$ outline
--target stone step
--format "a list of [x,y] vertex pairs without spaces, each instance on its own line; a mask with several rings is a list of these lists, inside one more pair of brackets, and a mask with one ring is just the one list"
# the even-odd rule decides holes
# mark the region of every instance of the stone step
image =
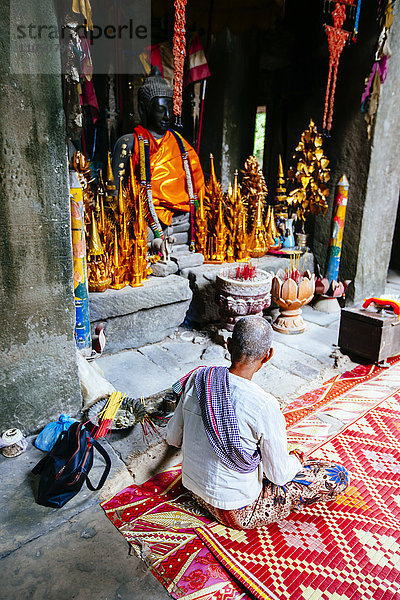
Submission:
[[94,329],[99,322],[104,322],[107,341],[104,353],[114,353],[121,350],[135,348],[161,340],[172,333],[184,320],[192,295],[188,281],[184,278],[174,275],[169,275],[165,277],[150,277],[141,287],[133,288],[128,286],[120,290],[113,290],[109,289],[102,293],[90,293],[89,298],[91,323]]
[[170,257],[172,261],[176,262],[178,267],[179,271],[192,267],[196,267],[202,265],[204,261],[204,257],[201,253],[195,252],[187,252],[187,246],[185,246],[186,250],[185,252],[181,251],[173,252]]
[[189,247],[187,243],[183,244],[174,244],[172,248],[172,252],[171,255],[172,256],[180,254],[185,254],[189,253]]
[[189,211],[185,213],[177,214],[172,217],[172,225],[173,227],[186,223],[190,223],[190,216]]
[[175,240],[174,244],[178,245],[181,244],[186,244],[188,247],[189,241],[189,235],[188,231],[180,232],[176,232],[174,228],[173,237]]
[[184,232],[188,232],[190,229],[190,221],[175,225],[174,223],[173,228],[173,233],[175,234]]

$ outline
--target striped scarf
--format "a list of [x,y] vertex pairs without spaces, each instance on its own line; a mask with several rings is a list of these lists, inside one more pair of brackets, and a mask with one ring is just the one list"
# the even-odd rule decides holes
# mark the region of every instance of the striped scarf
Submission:
[[[262,458],[258,449],[251,455],[245,451],[241,443],[238,425],[234,408],[230,399],[229,370],[225,367],[201,367],[196,369],[195,382],[195,387],[201,410],[202,419],[207,437],[215,453],[228,468],[241,473],[248,473],[256,470]],[[184,390],[186,383],[193,371],[191,371],[172,386],[173,390],[180,396]]]

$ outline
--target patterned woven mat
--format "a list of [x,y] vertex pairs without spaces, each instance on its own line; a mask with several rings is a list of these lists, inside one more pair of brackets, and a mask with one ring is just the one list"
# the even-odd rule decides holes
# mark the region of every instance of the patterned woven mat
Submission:
[[351,484],[346,492],[333,503],[316,505],[275,524],[253,531],[236,531],[215,523],[198,530],[198,535],[224,566],[258,598],[276,600],[400,600],[400,395],[392,390],[392,386],[400,387],[400,369],[398,365],[374,382],[352,390],[351,394],[334,402],[329,410],[347,421],[347,426],[338,433],[329,434],[329,427],[312,415],[289,430],[289,441],[311,453],[311,457],[341,462],[351,472]]
[[284,521],[255,531],[239,532],[210,521],[181,486],[180,466],[156,476],[141,486],[130,486],[102,505],[107,515],[174,598],[185,600],[247,600],[246,591],[261,599],[320,600],[400,600],[400,542],[397,524],[400,516],[400,396],[396,393],[400,388],[400,365],[394,361],[391,369],[367,369],[363,376],[356,374],[357,381],[337,394],[329,382],[320,388],[334,395],[316,393],[313,399],[305,394],[306,409],[313,403],[314,412],[299,421],[304,414],[300,405],[288,407],[292,425],[288,430],[289,444],[302,449],[313,457],[339,461],[352,473],[351,487],[334,503],[308,508]]
[[[386,372],[386,368],[375,365],[358,365],[353,370],[338,375],[325,382],[318,388],[304,394],[285,407],[284,412],[288,427],[329,403],[340,396],[347,393],[353,388],[358,385],[373,380]],[[391,366],[400,361],[400,356],[388,358],[388,362]]]
[[232,578],[197,535],[196,529],[210,523],[204,512],[184,489],[181,483],[181,467],[177,466],[154,477],[146,483],[139,486],[130,486],[102,505],[108,517],[121,532],[138,556],[145,561],[155,575],[173,597],[188,600],[249,600],[245,590]]

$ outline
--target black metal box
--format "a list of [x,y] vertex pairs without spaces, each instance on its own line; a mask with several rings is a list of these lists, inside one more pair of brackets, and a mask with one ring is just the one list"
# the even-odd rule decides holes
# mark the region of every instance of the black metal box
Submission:
[[364,358],[373,363],[385,360],[389,357],[400,354],[400,322],[398,317],[391,312],[381,311],[379,312],[372,308],[364,309],[360,306],[356,307],[342,309],[341,314],[338,345],[343,352]]

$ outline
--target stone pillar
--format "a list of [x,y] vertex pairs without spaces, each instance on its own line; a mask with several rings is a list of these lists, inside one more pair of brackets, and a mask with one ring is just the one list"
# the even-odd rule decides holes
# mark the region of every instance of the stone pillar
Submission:
[[[36,52],[26,52],[20,59],[20,75],[11,69],[14,49],[10,47],[9,2],[0,0],[2,16],[0,29],[0,164],[0,289],[0,434],[6,427],[17,426],[28,432],[36,430],[63,412],[73,414],[79,410],[81,402],[74,338],[74,304],[72,278],[72,263],[65,127],[62,101],[59,53],[40,49]],[[49,0],[38,2],[21,0],[13,2],[11,31],[18,17],[21,23],[40,22],[48,26],[56,24],[53,1]]]
[[[365,121],[360,109],[360,100],[364,85],[359,72],[367,76],[374,60],[374,50],[379,32],[375,24],[375,6],[363,5],[364,15],[360,25],[359,43],[352,47],[349,58],[343,53],[337,90],[331,143],[326,146],[332,169],[332,190],[342,174],[346,174],[350,182],[349,197],[344,233],[340,272],[340,279],[350,279],[354,282],[348,291],[349,302],[358,302],[369,296],[383,294],[390,256],[400,188],[400,147],[398,142],[400,133],[400,9],[396,5],[394,22],[390,34],[390,46],[392,54],[389,63],[387,81],[382,85],[380,100],[371,142],[367,140]],[[317,217],[314,250],[320,265],[324,268],[331,224],[331,210],[325,218]]]
[[392,54],[390,60],[387,80],[382,87],[379,105],[376,117],[371,153],[360,239],[355,284],[355,300],[361,300],[365,297],[383,293],[389,264],[400,189],[400,13],[399,6],[396,5],[395,20],[390,32],[390,46]]
[[207,180],[210,172],[209,161],[210,152],[214,154],[217,177],[221,179],[223,188],[227,189],[230,182],[233,182],[234,170],[243,168],[244,161],[253,152],[255,119],[257,104],[257,77],[258,65],[257,42],[257,31],[253,30],[240,34],[232,34],[228,29],[224,29],[217,36],[210,50],[209,63],[211,75],[207,82],[204,116],[200,153],[201,162]]

